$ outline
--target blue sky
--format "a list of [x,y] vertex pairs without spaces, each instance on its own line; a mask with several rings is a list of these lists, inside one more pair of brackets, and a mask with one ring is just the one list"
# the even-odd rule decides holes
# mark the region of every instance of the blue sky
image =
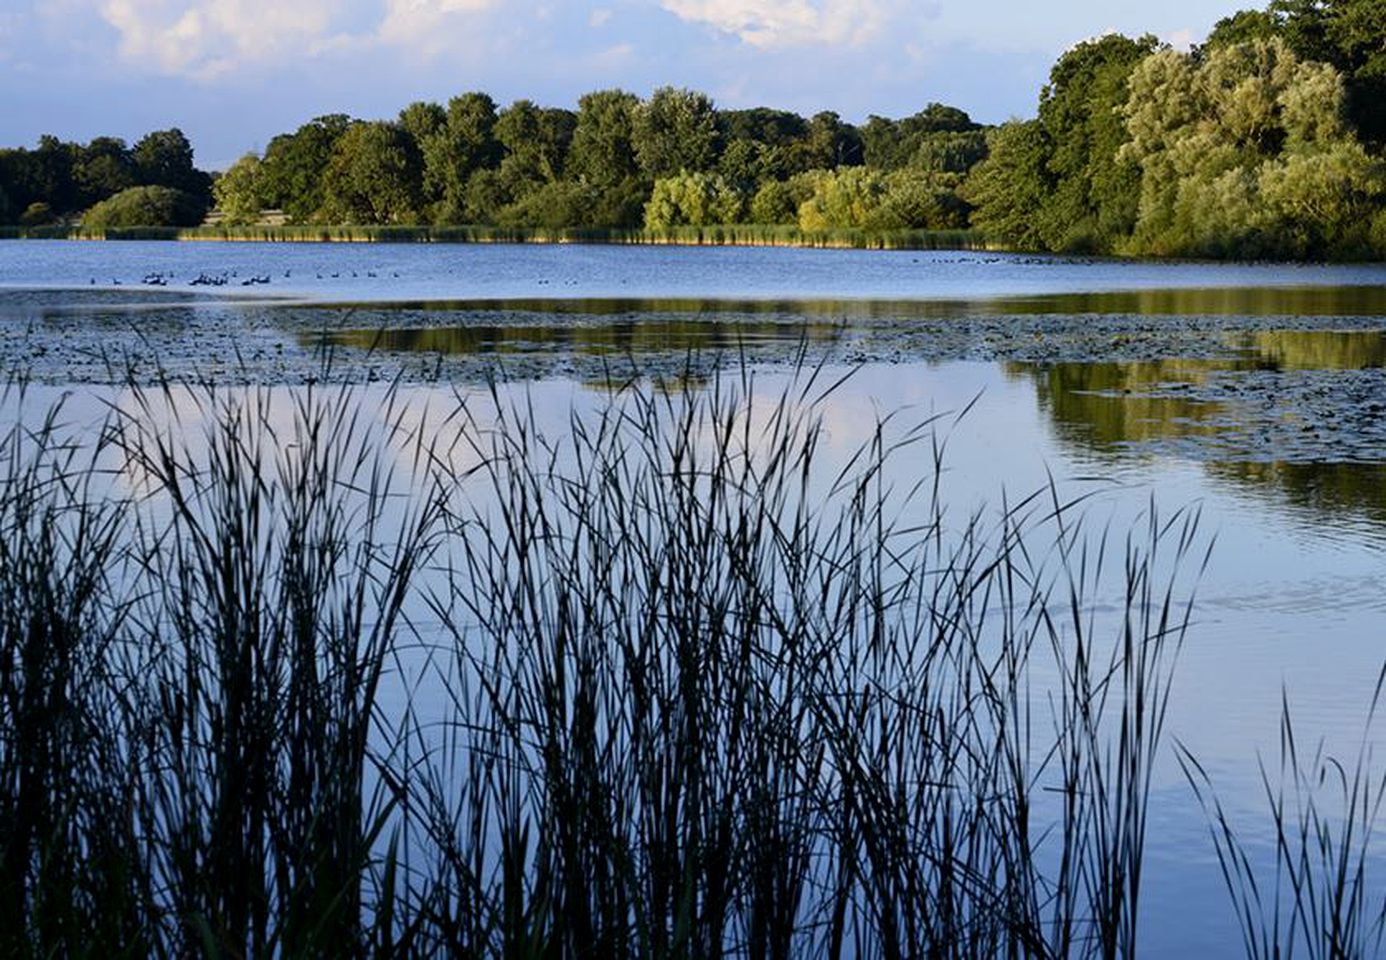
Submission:
[[1252,3],[1215,0],[1024,2],[1020,0],[311,0],[0,0],[0,145],[29,145],[45,132],[80,141],[105,133],[133,139],[151,129],[179,125],[195,143],[200,165],[216,169],[315,115],[337,111],[364,117],[393,116],[405,103],[482,88],[503,104],[520,97],[571,107],[582,92],[616,85],[642,94],[667,83],[703,90],[725,108],[764,105],[809,112],[832,108],[849,120],[912,114],[931,100],[954,104],[987,123],[1031,114],[1051,62],[1068,46],[1104,32],[1151,33],[1179,46],[1202,38],[1218,18]]

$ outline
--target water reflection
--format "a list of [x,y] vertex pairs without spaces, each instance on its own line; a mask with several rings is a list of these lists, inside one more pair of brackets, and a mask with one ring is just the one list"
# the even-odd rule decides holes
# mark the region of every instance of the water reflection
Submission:
[[1386,534],[1386,447],[1380,431],[1381,412],[1386,411],[1386,335],[1379,331],[1253,331],[1227,334],[1227,359],[1169,359],[1134,362],[1003,364],[1006,376],[1034,384],[1039,408],[1048,416],[1062,442],[1115,465],[1134,453],[1171,454],[1200,462],[1209,475],[1334,527],[1370,525],[1375,539]]
[[[454,327],[332,331],[325,335],[329,343],[358,349],[471,355],[486,354],[568,352],[590,355],[728,350],[744,346],[806,342],[828,344],[838,341],[844,332],[841,324],[789,322],[725,322],[709,320],[650,319],[562,326],[542,326],[485,324]],[[323,334],[304,335],[303,342],[320,342]]]
[[1240,316],[1386,316],[1386,286],[1273,286],[1269,287],[1222,287],[1066,293],[1017,296],[987,296],[972,298],[934,297],[906,299],[866,298],[749,299],[677,297],[655,298],[531,298],[410,300],[337,304],[350,309],[405,313],[477,315],[496,313],[562,317],[580,316],[601,317],[624,316],[633,320],[654,315],[777,315],[783,317],[827,317],[857,319],[942,319],[954,317],[1037,315]]

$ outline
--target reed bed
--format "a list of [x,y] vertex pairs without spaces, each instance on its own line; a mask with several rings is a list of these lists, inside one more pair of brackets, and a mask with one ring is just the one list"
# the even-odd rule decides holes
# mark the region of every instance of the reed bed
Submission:
[[980,233],[970,230],[933,231],[913,230],[870,231],[852,230],[804,231],[792,226],[738,224],[694,227],[640,228],[563,228],[472,226],[380,225],[214,225],[192,228],[158,227],[96,229],[74,226],[25,228],[0,226],[0,239],[161,240],[256,242],[485,243],[735,246],[767,246],[894,250],[990,250]]
[[[952,421],[882,418],[850,457],[827,464],[821,402],[839,386],[808,370],[769,393],[747,372],[718,374],[699,393],[628,387],[558,425],[514,391],[462,396],[431,420],[400,390],[225,391],[186,383],[127,390],[94,440],[67,437],[63,408],[21,417],[0,436],[0,943],[4,955],[839,957],[1134,957],[1152,769],[1162,748],[1166,704],[1206,550],[1195,513],[1149,510],[1133,530],[1087,529],[1083,505],[1052,488],[963,517],[945,512],[939,485]],[[14,382],[6,402],[23,407],[25,386]]]

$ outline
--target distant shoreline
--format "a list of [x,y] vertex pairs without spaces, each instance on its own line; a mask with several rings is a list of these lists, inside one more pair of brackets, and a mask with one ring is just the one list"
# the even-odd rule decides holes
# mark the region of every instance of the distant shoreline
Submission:
[[999,251],[1004,248],[988,243],[978,230],[927,231],[917,230],[879,231],[855,230],[805,231],[793,226],[740,225],[660,228],[536,228],[327,225],[293,225],[289,226],[257,226],[145,227],[97,229],[77,227],[0,228],[0,239],[123,241],[127,240],[211,242],[352,243],[424,243],[457,244],[476,243],[789,247],[832,249]]

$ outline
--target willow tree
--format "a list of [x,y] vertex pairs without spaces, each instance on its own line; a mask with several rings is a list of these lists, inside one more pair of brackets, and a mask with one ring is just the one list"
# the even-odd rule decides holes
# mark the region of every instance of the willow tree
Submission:
[[1132,75],[1126,115],[1130,141],[1121,154],[1142,170],[1138,221],[1127,251],[1140,254],[1263,257],[1347,256],[1362,254],[1370,243],[1371,224],[1386,197],[1382,171],[1354,136],[1346,120],[1346,98],[1341,75],[1330,65],[1300,60],[1283,40],[1275,38],[1219,47],[1201,57],[1163,49],[1143,62]]
[[684,225],[700,226],[737,223],[743,219],[746,203],[745,197],[718,173],[685,172],[655,181],[651,197],[645,208],[645,225],[650,228],[657,228]]

